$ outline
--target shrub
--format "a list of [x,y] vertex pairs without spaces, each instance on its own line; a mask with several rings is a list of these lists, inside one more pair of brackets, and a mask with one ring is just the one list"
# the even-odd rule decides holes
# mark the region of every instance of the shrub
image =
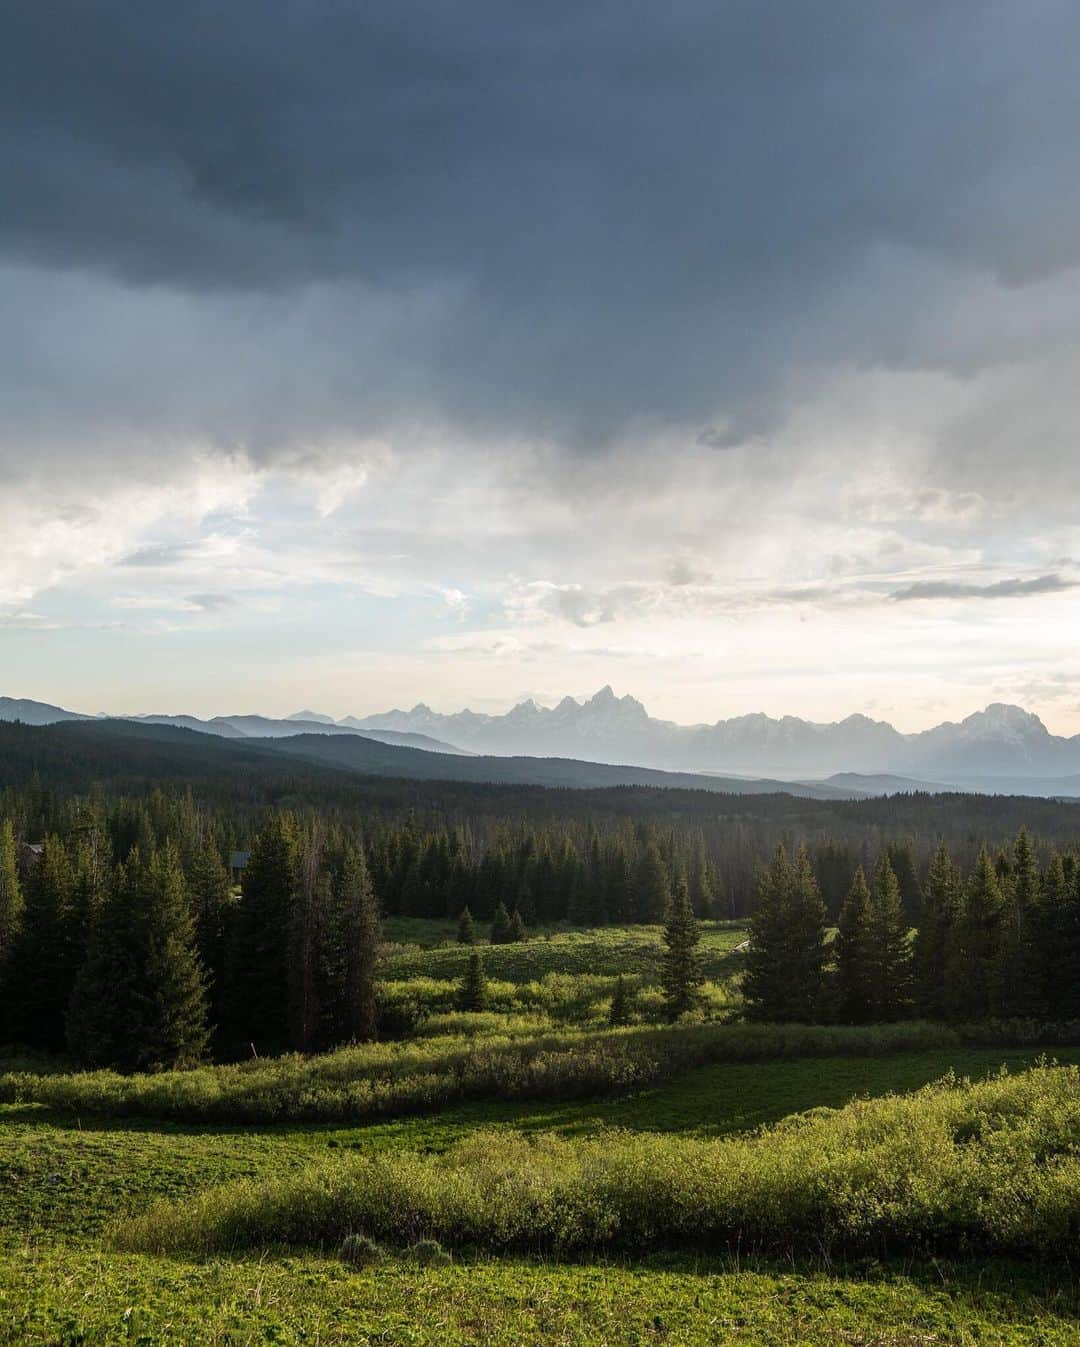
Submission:
[[362,1044],[314,1057],[289,1056],[182,1072],[127,1076],[108,1071],[47,1075],[23,1072],[0,1075],[0,1102],[43,1104],[68,1113],[145,1117],[194,1122],[343,1121],[426,1112],[471,1099],[569,1099],[623,1094],[678,1076],[695,1067],[712,1063],[831,1056],[876,1056],[896,1052],[951,1048],[963,1043],[1032,1045],[1041,1041],[1034,1026],[951,1026],[913,1022],[865,1027],[703,1023],[661,1027],[636,1026],[595,1031],[558,1031],[531,1036],[450,1034],[411,1042]]
[[448,1265],[451,1261],[450,1256],[439,1241],[432,1239],[422,1239],[413,1244],[407,1251],[406,1255],[409,1260],[421,1266],[439,1267]]
[[299,1174],[271,1182],[246,1181],[199,1195],[177,1207],[161,1206],[113,1230],[112,1247],[133,1251],[202,1253],[279,1243],[333,1248],[351,1230],[403,1246],[434,1240],[448,1246],[579,1254],[598,1251],[733,1247],[760,1252],[825,1255],[971,1249],[1022,1255],[1068,1256],[1080,1232],[1080,1068],[1041,1067],[1014,1077],[1003,1074],[975,1085],[949,1078],[904,1097],[855,1102],[838,1111],[814,1111],[750,1136],[713,1140],[674,1135],[612,1133],[590,1138],[528,1140],[511,1133],[475,1133],[441,1156],[384,1153],[328,1159]]
[[345,1237],[339,1249],[339,1257],[341,1261],[355,1267],[366,1267],[381,1262],[385,1255],[380,1245],[368,1236],[354,1233]]

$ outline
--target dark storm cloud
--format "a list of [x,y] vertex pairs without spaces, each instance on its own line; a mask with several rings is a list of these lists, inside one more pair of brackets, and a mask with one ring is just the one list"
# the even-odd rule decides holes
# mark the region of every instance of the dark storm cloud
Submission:
[[[875,248],[899,248],[1019,284],[1080,261],[1080,177],[1075,170],[1080,84],[1074,76],[1080,8],[1051,0],[930,0],[868,6],[864,0],[627,3],[623,0],[536,5],[260,0],[175,5],[60,0],[6,7],[0,87],[0,153],[5,191],[0,250],[8,262],[97,272],[133,288],[169,287],[201,302],[243,305],[325,284],[337,306],[274,353],[275,368],[304,383],[317,431],[388,415],[400,400],[463,424],[590,444],[639,419],[703,422],[705,442],[727,446],[775,415],[777,389],[799,365],[838,359],[906,361],[916,300],[890,292],[887,271],[843,313],[837,297]],[[433,290],[450,298],[407,328],[384,333],[370,296]],[[194,356],[192,376],[213,382]]]
[[1076,588],[1078,582],[1054,573],[1029,579],[1011,578],[984,585],[946,581],[918,582],[893,593],[890,597],[895,601],[927,599],[986,599],[1015,598],[1059,592]]

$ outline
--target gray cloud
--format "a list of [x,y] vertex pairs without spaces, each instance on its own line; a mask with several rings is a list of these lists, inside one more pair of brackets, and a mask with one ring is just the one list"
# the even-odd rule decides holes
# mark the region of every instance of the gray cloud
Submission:
[[209,592],[207,593],[191,594],[186,597],[186,602],[202,612],[216,612],[236,606],[236,600],[232,595],[221,593]]
[[140,568],[144,567],[163,568],[170,568],[189,560],[198,555],[201,547],[198,543],[176,543],[172,544],[154,544],[139,549],[120,558],[117,564],[122,566]]
[[893,593],[889,596],[896,601],[931,599],[987,599],[1016,598],[1054,593],[1076,588],[1080,582],[1068,579],[1057,574],[1048,574],[1029,579],[1011,578],[984,585],[947,581],[935,581],[917,582]]
[[47,273],[93,272],[115,289],[109,323],[91,294],[63,311],[69,342],[31,353],[46,368],[68,360],[48,400],[26,391],[26,355],[10,376],[23,422],[61,415],[66,394],[70,419],[124,420],[124,396],[154,425],[256,445],[376,428],[428,414],[477,435],[514,433],[589,448],[640,422],[703,424],[702,443],[725,447],[777,422],[806,372],[830,361],[967,367],[995,358],[984,334],[1009,324],[934,330],[935,316],[975,274],[1018,288],[1080,263],[1080,181],[1073,170],[1080,87],[1074,73],[1080,10],[1063,0],[917,0],[888,8],[841,0],[809,6],[764,0],[629,7],[611,0],[524,7],[477,0],[467,13],[435,2],[310,5],[293,0],[131,6],[116,0],[63,0],[6,14],[0,105],[0,159],[5,185],[0,254],[26,271],[7,328],[19,332],[51,288]]

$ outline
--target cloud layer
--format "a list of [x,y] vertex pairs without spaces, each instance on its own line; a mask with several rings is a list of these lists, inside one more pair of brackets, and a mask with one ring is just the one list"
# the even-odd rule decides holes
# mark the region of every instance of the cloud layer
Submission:
[[[1022,687],[1080,729],[1080,694],[1057,634],[1076,614],[1080,415],[1080,179],[1075,170],[1080,12],[1065,0],[866,3],[582,4],[448,6],[254,0],[174,6],[73,2],[18,6],[6,22],[0,86],[0,291],[6,319],[0,335],[0,646],[31,695],[69,649],[115,704],[146,708],[135,666],[197,700],[213,633],[242,630],[267,710],[314,700],[321,679],[342,712],[365,709],[401,683],[432,702],[583,690],[614,677],[682,720],[756,708],[838,714],[878,703],[903,723]],[[841,687],[818,651],[835,640],[852,678]],[[932,654],[901,678],[914,639]],[[253,695],[246,665],[234,695]]]

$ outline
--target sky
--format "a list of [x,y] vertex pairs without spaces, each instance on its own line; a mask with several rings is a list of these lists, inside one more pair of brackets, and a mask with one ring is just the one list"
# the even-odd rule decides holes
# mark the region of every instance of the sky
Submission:
[[183,6],[58,0],[6,7],[0,74],[0,691],[91,711],[289,714],[305,707],[340,716],[415,704],[494,711],[612,686],[668,719],[697,723],[754,711],[829,720],[862,711],[910,731],[1005,700],[1037,712],[1056,733],[1080,733],[1080,13],[1073,0],[744,0],[550,0],[540,7],[453,0],[191,0]]

